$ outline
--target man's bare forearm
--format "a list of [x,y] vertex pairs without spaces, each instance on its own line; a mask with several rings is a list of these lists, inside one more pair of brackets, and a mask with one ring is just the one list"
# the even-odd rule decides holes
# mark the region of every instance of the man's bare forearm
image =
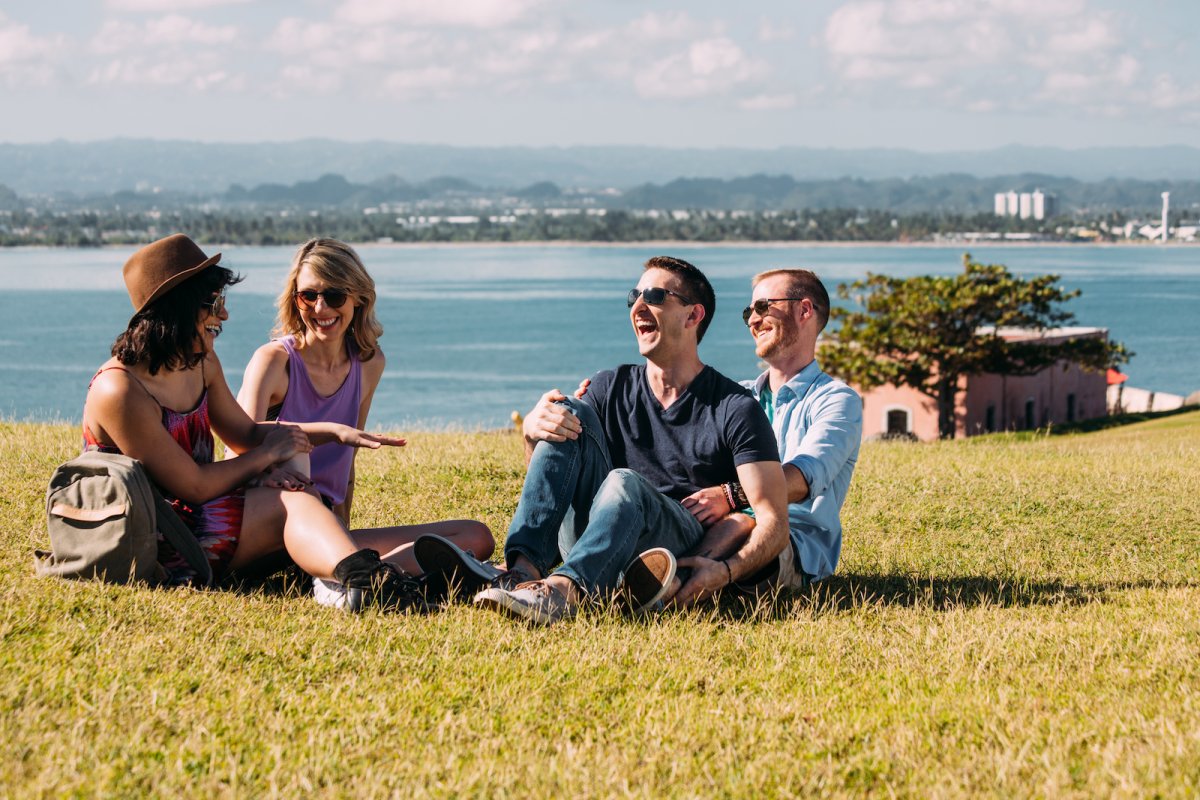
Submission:
[[779,462],[755,462],[738,466],[738,476],[755,516],[756,523],[743,545],[731,556],[725,559],[732,579],[737,580],[753,574],[776,558],[787,544],[789,535],[787,520],[787,483]]
[[784,464],[783,469],[787,490],[787,499],[789,503],[801,503],[809,496],[810,486],[800,469],[790,464]]
[[734,580],[739,580],[760,570],[778,557],[783,548],[787,546],[789,536],[785,518],[781,519],[777,516],[769,513],[756,515],[756,524],[742,545],[731,555],[724,558],[729,567],[730,574]]
[[689,551],[688,555],[696,556],[716,560],[727,558],[737,552],[746,542],[755,524],[753,518],[738,512],[728,515],[708,528],[699,543]]

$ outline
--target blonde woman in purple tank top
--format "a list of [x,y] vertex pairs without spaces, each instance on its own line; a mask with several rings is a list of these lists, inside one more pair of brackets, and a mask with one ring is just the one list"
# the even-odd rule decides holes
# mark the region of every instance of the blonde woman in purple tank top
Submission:
[[[377,448],[404,442],[326,420],[296,425],[253,421],[234,399],[213,346],[227,319],[226,289],[241,279],[183,234],[174,234],[137,250],[124,265],[123,274],[134,314],[112,346],[112,358],[101,366],[89,385],[83,416],[84,444],[90,449],[124,454],[139,461],[203,548],[218,580],[284,550],[309,575],[335,579],[347,587],[345,609],[355,611],[372,606],[390,610],[428,611],[423,586],[380,559],[378,553],[355,543],[339,519],[307,489],[308,479],[282,470],[273,485],[247,485],[264,470],[277,468],[327,442],[341,442],[340,446]],[[157,555],[173,583],[188,583],[197,577],[164,542]],[[238,457],[214,462],[214,433]]]
[[[377,342],[383,330],[374,313],[375,284],[351,246],[333,239],[317,238],[299,247],[277,303],[276,339],[259,348],[247,366],[238,401],[253,419],[292,422],[337,421],[360,429],[365,426],[374,392],[384,371],[385,357]],[[431,533],[442,537],[482,561],[493,553],[494,540],[486,524],[472,520],[449,521],[350,531],[357,545],[378,551],[385,561],[414,576],[422,572],[411,547],[418,537]],[[311,454],[311,477],[324,500],[349,528],[354,482],[354,449],[332,444],[315,448]],[[316,580],[314,593],[320,603],[341,605],[341,589],[334,582]]]

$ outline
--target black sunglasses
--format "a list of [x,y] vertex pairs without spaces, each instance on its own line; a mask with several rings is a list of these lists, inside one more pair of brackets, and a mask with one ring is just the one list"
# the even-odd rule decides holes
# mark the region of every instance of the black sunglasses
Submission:
[[671,295],[677,297],[686,305],[690,305],[695,304],[690,299],[676,292],[664,288],[654,287],[641,290],[635,288],[630,290],[627,296],[627,306],[632,308],[639,298],[643,298],[648,305],[660,306],[664,303],[667,295]]
[[223,290],[210,301],[201,303],[201,305],[210,309],[213,316],[218,316],[226,309],[226,298],[225,291]]
[[295,292],[296,298],[308,308],[312,308],[319,298],[324,298],[325,305],[333,309],[341,308],[346,302],[350,294],[344,290],[328,288],[320,291],[308,289]]
[[750,318],[755,313],[762,317],[766,315],[772,303],[788,301],[801,301],[807,298],[786,297],[784,298],[776,298],[760,299],[753,302],[743,310],[742,316],[744,322],[748,327]]

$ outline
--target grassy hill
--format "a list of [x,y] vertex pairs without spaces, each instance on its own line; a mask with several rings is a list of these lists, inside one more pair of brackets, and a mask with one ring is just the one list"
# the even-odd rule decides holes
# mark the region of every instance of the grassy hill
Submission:
[[[847,537],[838,576],[773,605],[731,602],[695,613],[627,621],[602,608],[552,630],[534,630],[465,606],[420,619],[371,613],[355,619],[321,608],[284,579],[244,592],[162,591],[36,580],[29,552],[43,541],[43,486],[53,466],[78,450],[79,431],[64,426],[0,423],[5,488],[0,509],[0,795],[383,796],[857,796],[1195,796],[1200,789],[1200,412],[1092,433],[1027,439],[1001,435],[957,442],[865,445],[845,515]],[[460,516],[480,517],[501,537],[514,507],[523,470],[516,436],[485,434],[413,434],[405,451],[360,456],[356,525]]]

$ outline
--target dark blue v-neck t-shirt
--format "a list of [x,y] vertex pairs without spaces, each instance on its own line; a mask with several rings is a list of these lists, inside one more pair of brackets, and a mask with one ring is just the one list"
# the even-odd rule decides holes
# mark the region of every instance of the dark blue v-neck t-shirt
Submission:
[[774,431],[751,392],[706,365],[685,392],[669,407],[664,410],[648,384],[645,365],[624,365],[595,374],[582,399],[595,409],[601,421],[614,468],[627,467],[641,474],[661,493],[679,501],[698,490],[737,480],[736,466],[761,461],[780,461]]

